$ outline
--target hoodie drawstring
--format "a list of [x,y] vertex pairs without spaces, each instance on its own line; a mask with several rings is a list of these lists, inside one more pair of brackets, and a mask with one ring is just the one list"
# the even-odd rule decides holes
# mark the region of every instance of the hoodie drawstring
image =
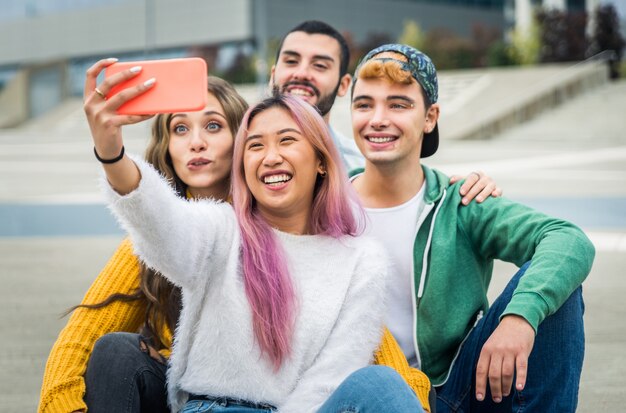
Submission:
[[418,290],[417,297],[418,303],[424,292],[426,278],[426,274],[428,269],[428,256],[432,240],[435,224],[436,219],[439,211],[443,204],[447,193],[446,189],[444,187],[442,196],[435,210],[431,224],[429,229],[429,233],[423,256],[422,268]]

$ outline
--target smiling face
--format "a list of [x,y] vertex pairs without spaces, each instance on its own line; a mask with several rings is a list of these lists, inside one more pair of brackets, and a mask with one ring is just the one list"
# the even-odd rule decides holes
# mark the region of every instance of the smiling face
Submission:
[[371,78],[369,79],[360,79],[355,83],[352,104],[352,117],[353,133],[358,147],[368,162],[379,165],[404,163],[411,164],[419,164],[421,146],[424,132],[430,131],[435,125],[438,115],[438,107],[435,103],[426,112],[420,86],[414,81],[408,84],[394,83],[382,78]]
[[229,180],[232,162],[233,138],[221,105],[214,95],[209,93],[207,106],[201,111],[196,112],[174,113],[169,122],[169,133],[170,137],[168,148],[175,172],[188,187],[189,192],[195,197],[212,197],[226,200],[229,190]]
[[256,115],[250,123],[243,149],[243,165],[245,180],[260,212],[271,225],[282,230],[287,226],[307,230],[310,218],[315,186],[318,174],[324,170],[312,144],[286,109],[275,106],[265,110]]
[[310,34],[300,31],[295,31],[285,37],[276,65],[272,69],[271,85],[284,94],[289,94],[300,97],[312,105],[317,106],[323,116],[327,115],[333,105],[336,95],[344,96],[348,89],[351,78],[349,74],[340,78],[341,53],[338,41],[332,37],[322,34]]

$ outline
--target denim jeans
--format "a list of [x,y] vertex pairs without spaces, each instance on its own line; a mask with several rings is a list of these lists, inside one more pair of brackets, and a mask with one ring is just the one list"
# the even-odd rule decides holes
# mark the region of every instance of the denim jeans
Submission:
[[224,398],[214,398],[216,399],[198,400],[191,400],[186,403],[180,411],[179,413],[271,413],[273,410],[269,408],[259,408],[248,406],[244,403],[238,403],[234,401],[228,401]]
[[424,411],[415,393],[396,371],[386,366],[368,366],[353,373],[336,389],[318,411],[318,413],[359,413],[404,412],[419,413]]
[[141,338],[138,334],[126,333],[111,333],[103,336],[97,341],[92,352],[85,375],[86,391],[84,399],[90,413],[111,412],[123,413],[136,412],[164,413],[169,412],[165,380],[166,366],[152,358],[149,354],[141,349]]
[[581,287],[574,291],[558,311],[548,317],[539,325],[533,348],[529,358],[526,385],[522,391],[512,390],[510,395],[498,403],[492,401],[488,383],[485,400],[480,402],[475,399],[475,379],[476,367],[482,347],[499,323],[499,317],[511,299],[514,290],[530,263],[526,263],[510,281],[502,293],[468,336],[461,348],[448,379],[444,385],[437,387],[437,413],[478,411],[485,412],[575,412],[578,399],[578,390],[584,354],[584,333],[583,318],[584,306]]
[[[336,389],[318,411],[318,413],[360,413],[405,412],[418,413],[423,412],[421,405],[415,394],[398,373],[386,366],[368,366],[353,373]],[[273,410],[248,407],[235,403],[223,403],[217,398],[213,400],[192,400],[186,403],[180,413],[267,413]]]

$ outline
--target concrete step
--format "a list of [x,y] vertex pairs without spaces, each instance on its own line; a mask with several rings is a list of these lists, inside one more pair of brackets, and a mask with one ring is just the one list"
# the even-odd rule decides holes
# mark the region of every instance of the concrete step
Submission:
[[442,91],[440,127],[440,135],[442,139],[487,139],[532,119],[544,112],[552,109],[587,91],[594,89],[609,82],[606,64],[597,60],[573,65],[545,65],[532,67],[487,69],[478,71],[448,72],[442,73],[440,81]]

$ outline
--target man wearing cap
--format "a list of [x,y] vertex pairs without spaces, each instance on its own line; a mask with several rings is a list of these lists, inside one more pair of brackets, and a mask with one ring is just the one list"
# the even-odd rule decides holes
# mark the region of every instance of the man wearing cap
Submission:
[[[394,44],[375,48],[365,56],[357,68],[352,93],[352,119],[355,141],[366,160],[364,169],[355,173],[352,179],[369,219],[368,231],[383,242],[391,255],[395,271],[386,323],[414,367],[422,368],[437,389],[437,412],[458,411],[575,411],[584,350],[583,305],[580,285],[590,271],[594,255],[593,246],[580,229],[570,223],[549,217],[522,205],[503,198],[489,198],[482,202],[460,207],[459,183],[451,185],[448,177],[421,164],[421,159],[435,153],[439,143],[436,69],[428,56],[409,46]],[[491,279],[494,258],[512,262],[521,268],[490,308],[486,293]]]

